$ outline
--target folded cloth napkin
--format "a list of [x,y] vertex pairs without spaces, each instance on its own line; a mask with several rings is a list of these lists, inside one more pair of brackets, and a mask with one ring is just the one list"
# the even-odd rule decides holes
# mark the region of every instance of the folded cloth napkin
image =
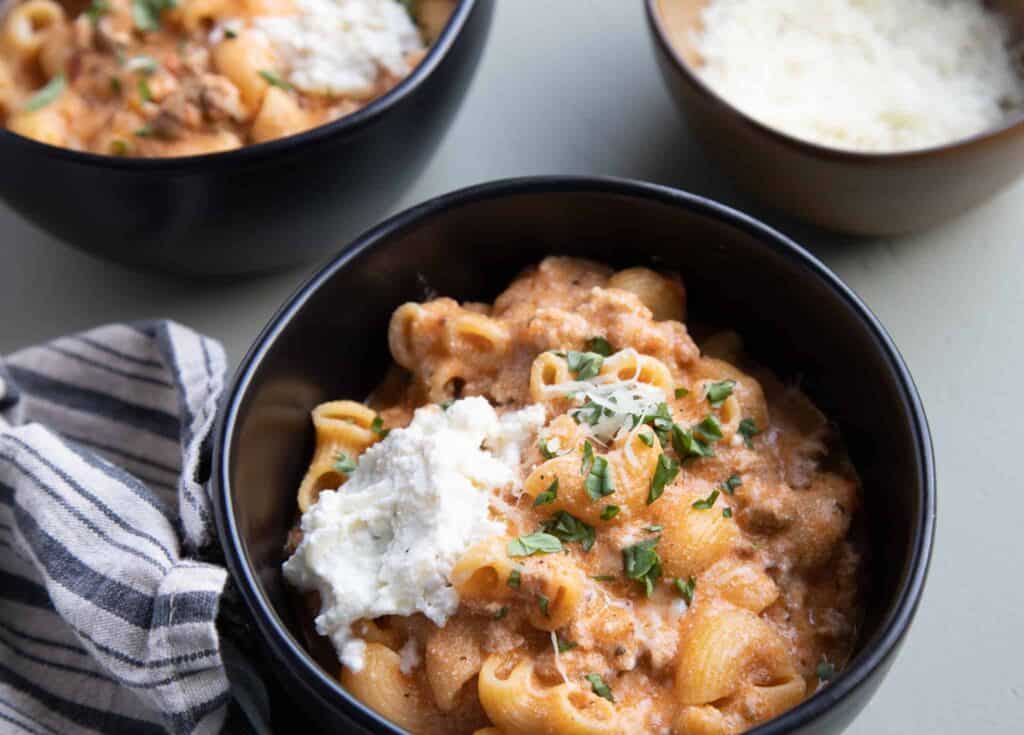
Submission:
[[251,704],[265,697],[232,697],[229,676],[232,647],[223,640],[217,622],[227,579],[225,568],[205,560],[217,558],[210,498],[196,477],[203,443],[211,432],[227,364],[220,344],[172,322],[109,326],[18,352],[0,361],[0,732],[58,735],[85,733],[156,733],[193,734],[261,730]]

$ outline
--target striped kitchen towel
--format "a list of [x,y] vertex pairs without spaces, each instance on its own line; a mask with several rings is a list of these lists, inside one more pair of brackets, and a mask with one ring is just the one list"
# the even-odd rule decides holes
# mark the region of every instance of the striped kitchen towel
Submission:
[[228,575],[222,566],[205,561],[215,539],[210,500],[196,475],[204,442],[212,428],[227,366],[221,345],[174,323],[161,322],[109,326],[23,350],[0,361],[0,731],[43,735],[164,733],[193,734],[260,728],[240,716],[229,685],[229,653],[216,624]]

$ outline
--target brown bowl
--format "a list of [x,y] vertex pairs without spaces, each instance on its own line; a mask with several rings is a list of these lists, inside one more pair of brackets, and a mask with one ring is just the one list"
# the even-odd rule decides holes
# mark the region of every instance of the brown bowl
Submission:
[[[1024,112],[1011,118],[1003,126],[951,144],[901,153],[862,153],[836,149],[795,138],[753,119],[722,98],[693,72],[702,62],[692,42],[692,33],[700,28],[701,12],[709,0],[646,0],[647,14],[663,76],[699,139],[737,184],[783,212],[832,230],[861,235],[893,235],[926,228],[978,205],[1012,183],[1024,170]],[[1024,28],[1024,3],[999,2]]]

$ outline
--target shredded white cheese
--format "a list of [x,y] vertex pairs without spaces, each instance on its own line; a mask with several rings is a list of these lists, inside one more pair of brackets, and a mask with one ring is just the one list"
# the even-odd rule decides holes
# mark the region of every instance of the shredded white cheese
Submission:
[[400,78],[409,72],[406,55],[423,48],[422,38],[404,6],[397,0],[293,0],[296,12],[288,15],[255,17],[251,27],[267,36],[283,67],[277,71],[298,89],[317,94],[364,97],[373,93],[382,70]]
[[560,653],[557,635],[555,631],[551,631],[550,634],[553,650],[555,666],[556,669],[563,679],[564,683],[568,684],[569,680],[566,673],[560,658]]
[[[587,428],[594,439],[605,444],[625,430],[631,433],[640,430],[640,424],[634,425],[635,418],[654,412],[660,403],[667,401],[663,389],[638,381],[640,369],[638,360],[636,374],[624,380],[612,373],[598,375],[585,380],[566,381],[561,383],[545,386],[544,391],[547,396],[568,395],[574,397],[578,405],[569,412],[578,423]],[[628,348],[606,359],[610,361],[620,354],[638,356],[634,348]]]
[[711,0],[703,11],[703,31],[694,39],[703,63],[698,72],[711,87],[750,116],[797,137],[844,149],[888,151],[922,148],[958,140],[997,126],[1011,110],[1024,106],[1024,80],[1014,62],[1009,24],[977,0]]
[[[448,579],[458,558],[474,543],[506,531],[505,523],[494,519],[493,507],[499,491],[513,488],[519,483],[518,443],[528,441],[544,421],[543,407],[531,407],[500,418],[485,399],[477,397],[454,402],[446,411],[435,405],[418,410],[408,428],[396,429],[361,455],[356,469],[340,489],[323,491],[301,519],[302,542],[283,566],[285,578],[299,589],[319,591],[323,605],[315,621],[318,633],[330,637],[343,664],[356,672],[363,667],[364,644],[350,630],[356,620],[387,615],[407,616],[419,612],[442,627],[460,602]],[[406,652],[406,663],[412,665],[412,652]],[[492,446],[500,449],[500,456],[487,449]]]

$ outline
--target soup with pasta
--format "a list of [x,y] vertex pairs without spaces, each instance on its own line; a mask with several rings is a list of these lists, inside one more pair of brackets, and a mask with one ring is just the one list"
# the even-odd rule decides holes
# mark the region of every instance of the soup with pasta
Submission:
[[863,563],[851,529],[860,503],[860,482],[827,418],[799,391],[750,361],[736,332],[709,332],[698,347],[685,325],[686,291],[680,278],[639,267],[615,272],[594,262],[552,256],[519,276],[492,304],[457,302],[447,297],[403,305],[393,313],[388,338],[396,366],[365,404],[341,399],[315,408],[316,453],[298,491],[299,520],[290,537],[284,575],[299,593],[310,646],[352,695],[397,725],[416,734],[535,735],[654,733],[701,735],[740,733],[800,703],[831,679],[850,657],[858,627],[858,578]]

